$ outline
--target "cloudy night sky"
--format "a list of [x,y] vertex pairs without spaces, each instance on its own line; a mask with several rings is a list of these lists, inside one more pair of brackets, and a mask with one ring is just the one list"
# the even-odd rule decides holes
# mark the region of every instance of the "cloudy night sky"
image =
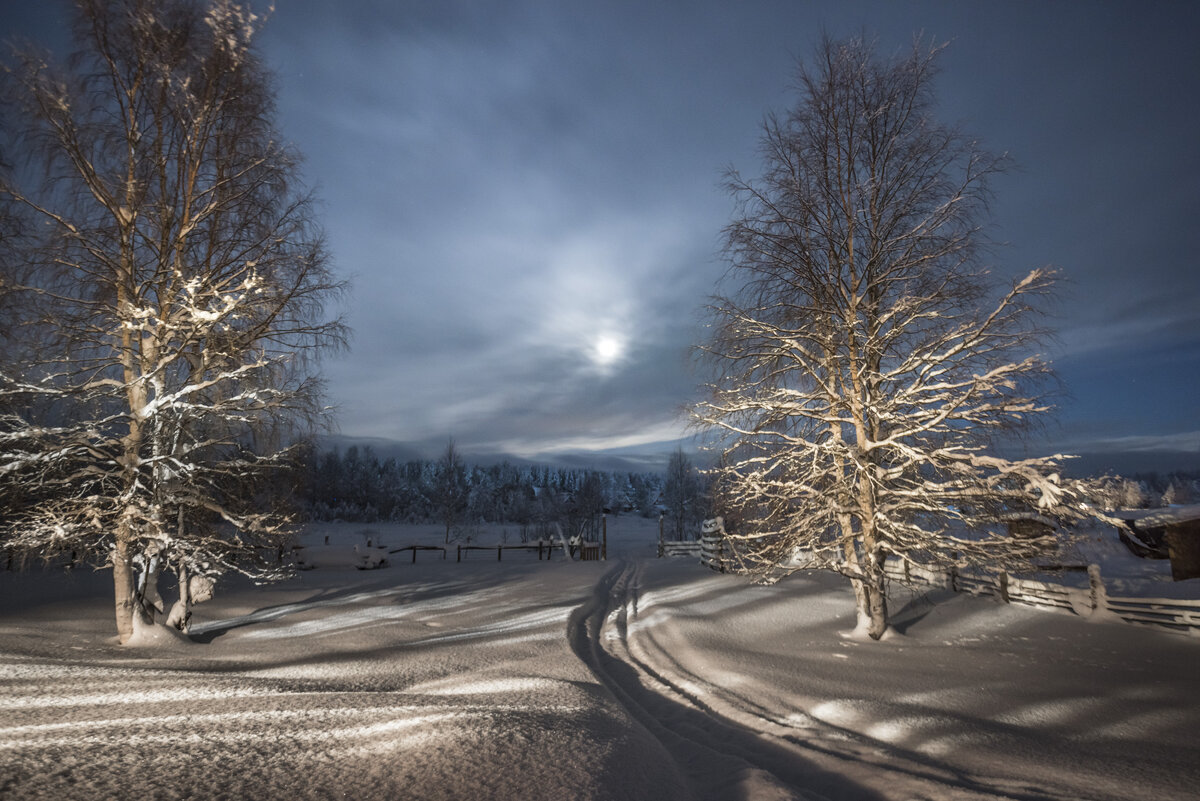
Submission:
[[[1056,420],[1030,448],[1089,454],[1088,469],[1200,468],[1200,34],[1200,4],[1189,2],[713,2],[709,3],[278,1],[260,42],[277,79],[280,131],[306,154],[305,177],[317,189],[335,266],[354,282],[344,307],[355,333],[351,350],[328,361],[326,372],[342,435],[403,444],[409,452],[435,455],[452,435],[469,456],[508,455],[604,465],[613,453],[660,455],[687,433],[681,409],[698,395],[688,351],[703,335],[703,307],[721,275],[720,233],[733,208],[720,183],[727,166],[757,176],[756,145],[764,112],[788,108],[796,59],[809,55],[822,34],[875,36],[882,54],[904,50],[917,32],[947,43],[939,85],[940,119],[960,122],[992,151],[1009,152],[1019,167],[994,182],[994,269],[1006,277],[1051,263],[1067,278],[1052,320],[1060,335],[1049,351],[1066,389]],[[62,45],[69,16],[64,2],[0,5],[0,33]]]

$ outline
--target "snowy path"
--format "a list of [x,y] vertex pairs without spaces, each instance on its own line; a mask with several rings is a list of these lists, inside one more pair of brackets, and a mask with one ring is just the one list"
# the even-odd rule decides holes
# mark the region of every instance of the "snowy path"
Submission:
[[315,570],[273,587],[224,586],[216,600],[197,608],[193,642],[155,650],[114,646],[106,574],[59,577],[0,575],[0,799],[188,798],[587,799],[981,799],[1192,799],[1200,782],[1199,643],[1190,638],[959,596],[915,600],[896,615],[904,635],[874,644],[839,637],[852,624],[851,594],[836,576],[796,576],[769,588],[703,570],[690,559],[654,560],[651,533],[610,522],[610,563],[540,562],[534,558],[403,561],[379,571]]
[[957,799],[1193,799],[1200,784],[1200,706],[1193,691],[1200,672],[1200,644],[1181,636],[1115,624],[1087,624],[1071,616],[950,595],[930,602],[919,598],[898,616],[907,633],[874,645],[837,636],[853,621],[850,595],[835,576],[796,577],[775,587],[748,586],[735,576],[693,576],[689,564],[637,561],[609,574],[585,607],[587,619],[572,630],[575,650],[693,777],[697,797],[719,799],[746,797]]

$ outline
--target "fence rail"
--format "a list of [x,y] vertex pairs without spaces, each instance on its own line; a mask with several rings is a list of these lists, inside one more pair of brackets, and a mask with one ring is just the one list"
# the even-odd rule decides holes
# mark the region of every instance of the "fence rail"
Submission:
[[698,557],[701,564],[715,571],[724,573],[731,569],[732,565],[728,562],[724,539],[720,537],[704,537],[694,541],[660,541],[658,551],[658,557],[674,557],[679,556]]
[[701,557],[702,549],[702,543],[699,541],[664,541],[659,544],[659,557],[692,556]]
[[444,561],[446,557],[446,547],[442,546],[426,545],[413,545],[405,546],[389,550],[388,554],[394,554],[406,551],[411,551],[412,555],[412,563],[416,563],[417,551],[440,551]]
[[1090,584],[1086,587],[1074,587],[1056,583],[1013,576],[1003,572],[993,574],[938,571],[898,559],[889,559],[885,564],[885,574],[891,579],[905,584],[934,586],[977,595],[992,595],[1008,602],[1069,611],[1084,617],[1090,616],[1117,618],[1129,623],[1163,627],[1200,637],[1200,600],[1108,596],[1098,565],[1086,566]]
[[726,556],[725,541],[723,537],[715,537],[705,536],[700,540],[701,546],[701,563],[713,570],[723,573],[731,566],[727,564]]
[[[996,596],[1005,602],[1073,612],[1083,617],[1118,619],[1129,623],[1163,627],[1200,637],[1200,600],[1123,597],[1109,597],[1097,565],[1059,565],[1045,569],[1052,571],[1087,571],[1088,586],[1080,587],[1011,575],[1003,571],[992,573],[984,572],[944,571],[895,557],[885,561],[884,572],[889,579],[908,585],[925,585],[978,595]],[[726,543],[722,519],[716,518],[704,522],[701,540],[685,542],[663,541],[661,521],[658,556],[699,556],[700,564],[722,573],[738,570]]]
[[532,543],[483,545],[458,544],[456,555],[456,562],[462,562],[464,554],[473,550],[496,551],[497,561],[502,561],[503,550],[513,550],[536,551],[538,555],[538,560],[542,561],[544,553],[546,560],[550,559],[555,548],[562,550],[566,547],[558,542],[547,540],[541,540]]

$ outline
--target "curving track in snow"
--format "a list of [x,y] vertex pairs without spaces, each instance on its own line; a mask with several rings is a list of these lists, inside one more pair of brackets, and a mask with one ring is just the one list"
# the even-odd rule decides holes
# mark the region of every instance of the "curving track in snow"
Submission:
[[1069,799],[1192,798],[1197,777],[1195,729],[1200,712],[1187,688],[1199,665],[1197,644],[1181,637],[1120,626],[1088,625],[1071,616],[996,605],[969,598],[916,599],[896,616],[910,634],[872,645],[837,636],[853,619],[846,588],[820,577],[756,588],[735,577],[687,574],[695,566],[630,560],[611,570],[569,620],[568,637],[576,654],[672,755],[699,798],[1019,799],[1023,801],[1065,801]]

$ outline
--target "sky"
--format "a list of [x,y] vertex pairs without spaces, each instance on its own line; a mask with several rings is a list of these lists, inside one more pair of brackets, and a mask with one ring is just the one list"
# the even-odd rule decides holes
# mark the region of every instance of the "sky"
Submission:
[[[1084,454],[1087,469],[1200,469],[1200,138],[1200,5],[1189,2],[590,2],[421,2],[278,0],[259,40],[276,78],[279,129],[305,154],[304,177],[315,188],[336,269],[354,282],[343,308],[354,331],[351,350],[327,361],[325,371],[342,435],[432,456],[452,437],[466,455],[600,463],[614,454],[664,460],[686,431],[685,407],[700,396],[691,348],[704,338],[704,307],[724,272],[719,239],[734,207],[720,183],[727,168],[758,175],[757,143],[764,114],[789,108],[796,62],[810,54],[822,35],[875,37],[880,53],[898,53],[918,34],[947,44],[937,89],[939,118],[960,123],[990,150],[1009,153],[1017,167],[995,181],[991,236],[1004,243],[991,260],[1001,279],[1052,264],[1065,279],[1050,321],[1058,336],[1047,348],[1064,386],[1055,418],[1026,448]],[[65,5],[56,2],[0,5],[0,32],[44,39],[63,36]]]

